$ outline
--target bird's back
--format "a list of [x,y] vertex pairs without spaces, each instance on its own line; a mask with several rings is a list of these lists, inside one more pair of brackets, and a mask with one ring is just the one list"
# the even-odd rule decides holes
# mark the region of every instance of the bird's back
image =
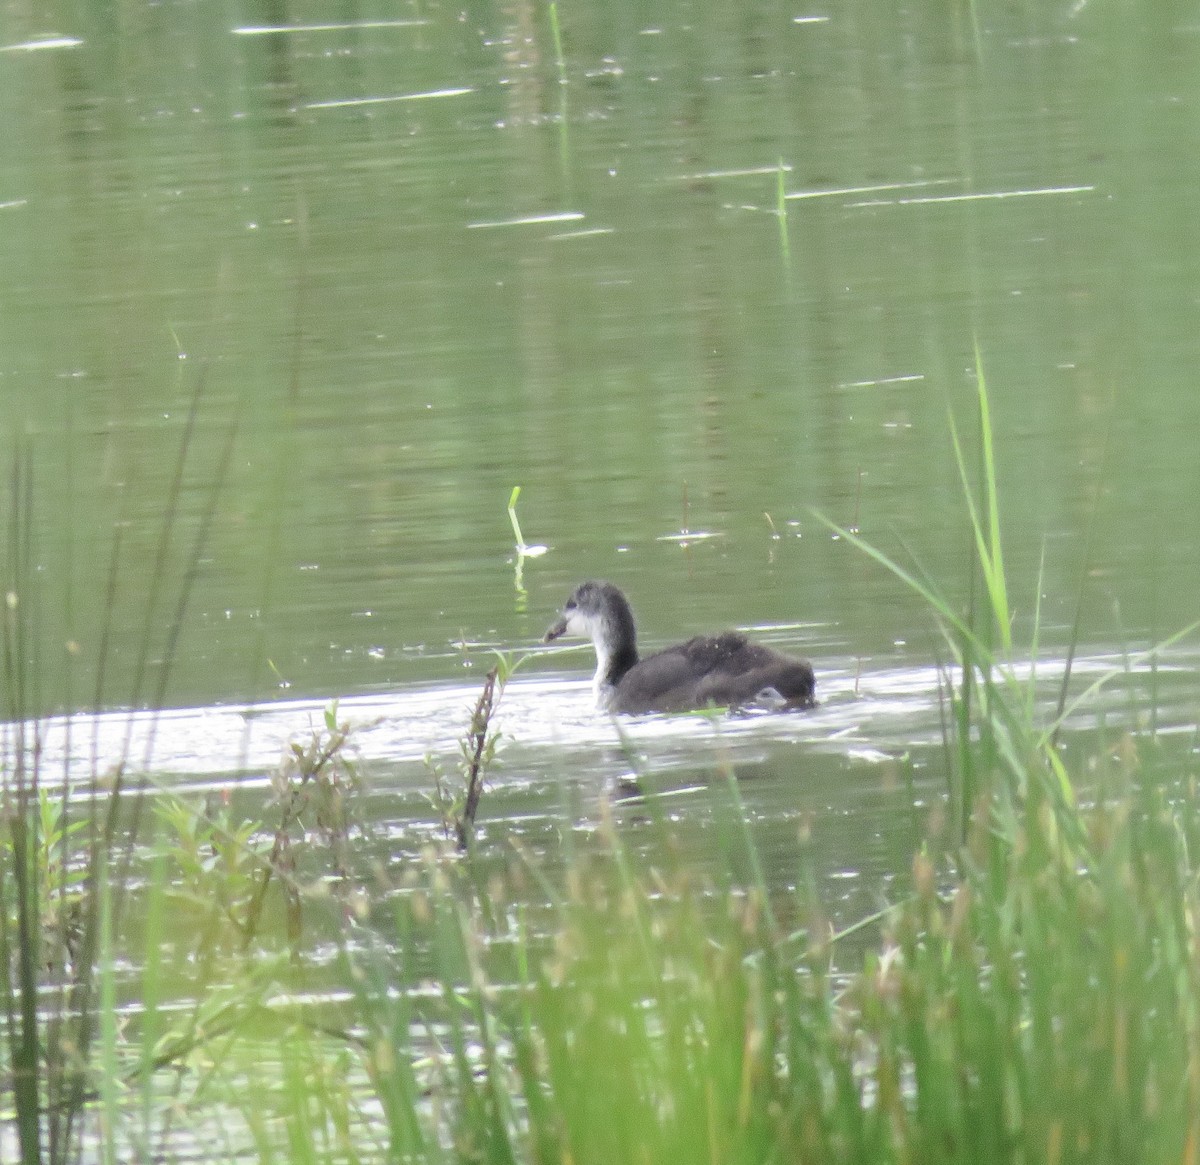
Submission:
[[806,661],[794,659],[751,641],[739,632],[728,631],[712,636],[700,636],[646,657],[626,672],[615,688],[611,703],[612,711],[632,713],[685,711],[710,706],[738,706],[753,702],[762,692],[773,691],[785,706],[804,707],[812,704],[814,684],[812,669]]

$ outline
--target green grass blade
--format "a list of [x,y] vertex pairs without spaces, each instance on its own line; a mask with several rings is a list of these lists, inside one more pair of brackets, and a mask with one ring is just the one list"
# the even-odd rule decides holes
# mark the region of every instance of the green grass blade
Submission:
[[976,549],[979,566],[983,574],[991,612],[996,628],[1000,631],[1001,639],[1006,654],[1011,651],[1011,625],[1002,560],[999,548],[998,519],[994,507],[994,472],[987,462],[986,443],[984,457],[985,495],[991,498],[988,504],[989,513],[986,527],[972,490],[961,441],[953,414],[948,414],[948,420],[952,443]]
[[99,899],[98,938],[99,942],[98,993],[98,1031],[97,1066],[99,1077],[99,1101],[102,1118],[101,1158],[105,1165],[119,1165],[121,1158],[117,1151],[116,1132],[121,1120],[118,1083],[120,1076],[117,1053],[116,996],[114,969],[115,960],[113,944],[113,905],[107,873],[102,867],[96,889]]
[[985,475],[989,549],[987,561],[990,566],[989,576],[990,582],[989,591],[993,604],[993,608],[1006,653],[1011,653],[1011,616],[1008,603],[999,519],[999,508],[996,478],[996,468],[988,394],[979,345],[976,338],[975,345],[976,378],[979,403],[983,464]]

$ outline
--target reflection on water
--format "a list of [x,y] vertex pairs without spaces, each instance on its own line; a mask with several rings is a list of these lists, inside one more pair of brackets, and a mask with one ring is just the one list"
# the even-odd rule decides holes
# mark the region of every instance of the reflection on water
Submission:
[[[502,737],[497,761],[491,769],[479,823],[479,852],[499,854],[515,843],[549,869],[563,861],[563,831],[592,831],[601,817],[601,799],[611,799],[631,845],[656,844],[657,831],[640,838],[641,797],[648,794],[673,826],[698,873],[719,877],[726,859],[709,787],[736,773],[739,795],[771,884],[782,891],[795,885],[801,833],[834,926],[847,926],[879,907],[893,878],[904,870],[945,796],[942,701],[947,676],[934,666],[888,668],[837,658],[817,660],[820,704],[808,713],[614,718],[594,711],[590,681],[553,675],[511,680],[491,725]],[[60,772],[69,746],[73,778],[81,784],[130,757],[129,772],[152,771],[154,786],[178,793],[236,795],[244,811],[256,817],[285,750],[323,728],[326,705],[297,699],[254,708],[212,707],[50,720],[40,726],[42,772]],[[367,782],[356,814],[371,826],[367,850],[386,866],[414,860],[441,826],[430,801],[435,767],[452,775],[460,762],[459,744],[479,692],[476,684],[456,683],[346,698],[337,704],[338,721],[352,725],[352,749]],[[1088,694],[1068,719],[1063,742],[1081,739],[1085,759],[1105,750],[1121,733],[1144,730],[1152,692],[1159,733],[1194,729],[1193,680],[1200,658],[1178,652],[1151,664],[1102,653],[1082,653],[1072,662],[1071,697]],[[1056,715],[1065,660],[1037,660],[1038,716],[1047,723]],[[1030,679],[1032,664],[1013,668],[1015,680]]]
[[[954,676],[937,667],[873,668],[868,660],[819,660],[817,708],[805,712],[616,717],[594,710],[591,681],[555,675],[510,680],[491,723],[504,739],[496,785],[517,786],[569,768],[571,781],[595,784],[627,773],[632,762],[638,773],[667,773],[726,762],[736,768],[786,754],[876,763],[940,746],[943,736],[943,699]],[[349,724],[358,757],[389,772],[389,783],[420,784],[424,778],[412,762],[453,761],[479,691],[478,684],[458,683],[344,698],[333,704],[308,700],[280,701],[262,706],[185,708],[150,712],[116,712],[47,719],[38,725],[41,765],[59,772],[69,757],[71,778],[82,783],[119,766],[185,779],[165,782],[178,791],[274,768],[289,741],[321,728],[328,708],[335,707],[338,720]],[[1071,661],[1071,693],[1087,693],[1068,721],[1066,731],[1092,731],[1098,724],[1138,726],[1153,678],[1160,732],[1173,724],[1190,725],[1191,680],[1200,661],[1177,652],[1164,659],[1081,653]],[[1040,719],[1049,723],[1057,710],[1066,660],[1046,658],[1012,667],[1014,682],[1038,681]]]

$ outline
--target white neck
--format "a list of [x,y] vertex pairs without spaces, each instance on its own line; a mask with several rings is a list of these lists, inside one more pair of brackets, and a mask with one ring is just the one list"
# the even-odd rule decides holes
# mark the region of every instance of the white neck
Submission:
[[611,702],[615,688],[608,678],[612,655],[606,643],[602,643],[599,635],[594,635],[593,643],[597,659],[597,667],[593,680],[593,690],[596,707],[600,710],[607,710]]

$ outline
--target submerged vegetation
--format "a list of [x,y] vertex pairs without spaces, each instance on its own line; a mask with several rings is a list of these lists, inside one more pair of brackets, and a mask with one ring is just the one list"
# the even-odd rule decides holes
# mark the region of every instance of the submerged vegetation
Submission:
[[847,937],[829,932],[803,832],[796,840],[792,889],[778,890],[765,879],[733,770],[714,762],[709,791],[728,851],[725,873],[702,876],[677,854],[668,817],[650,792],[637,832],[657,836],[652,858],[632,844],[607,803],[587,840],[572,840],[554,873],[514,846],[485,855],[471,844],[485,775],[497,747],[491,714],[514,665],[503,657],[488,675],[464,737],[461,788],[440,777],[434,802],[447,836],[409,866],[384,868],[359,857],[351,840],[359,781],[351,728],[331,709],[322,725],[286,751],[260,822],[218,797],[203,805],[157,792],[152,845],[137,839],[144,785],[98,781],[84,793],[39,768],[36,724],[24,716],[27,483],[16,491],[4,642],[9,722],[3,756],[5,806],[0,864],[3,1085],[9,1122],[0,1153],[24,1161],[192,1159],[288,1161],[589,1162],[1194,1162],[1200,1155],[1200,947],[1196,935],[1200,832],[1192,755],[1182,771],[1155,733],[1126,730],[1103,744],[1095,773],[1069,773],[1056,737],[1068,704],[1040,719],[1029,676],[1019,670],[1004,570],[987,393],[979,370],[980,495],[974,494],[959,433],[953,432],[975,549],[976,599],[963,612],[920,572],[841,531],[927,598],[946,635],[946,791],[898,896],[877,915],[865,956],[842,956]]

